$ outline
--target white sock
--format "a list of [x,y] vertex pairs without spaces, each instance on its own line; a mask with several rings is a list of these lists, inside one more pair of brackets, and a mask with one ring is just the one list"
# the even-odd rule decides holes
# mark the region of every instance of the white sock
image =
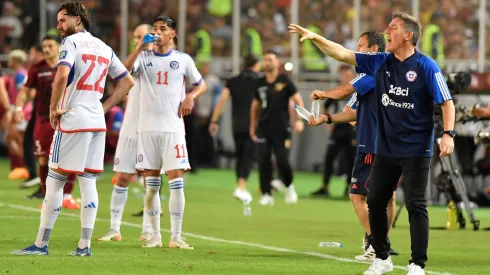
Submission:
[[172,239],[176,239],[181,237],[183,217],[184,213],[185,203],[184,186],[184,182],[183,178],[176,178],[169,181],[170,194],[169,201],[169,209],[171,220],[171,225]]
[[149,176],[145,177],[146,185],[145,205],[146,213],[148,216],[149,223],[151,224],[151,233],[155,236],[159,236],[161,239],[160,228],[160,216],[161,204],[159,196],[159,190],[161,186],[161,177],[153,177]]
[[[147,211],[145,203],[144,204],[143,216],[142,233],[151,233],[152,231],[151,229],[151,225]],[[157,203],[156,200],[159,200],[159,197],[155,196],[154,195],[153,202],[153,203]],[[146,195],[146,189],[145,191],[145,197]]]
[[82,208],[81,209],[81,237],[79,242],[78,247],[82,249],[90,246],[91,240],[96,218],[98,206],[98,195],[96,187],[96,176],[97,175],[85,172],[84,174],[78,175],[78,177],[81,195]]
[[122,187],[115,185],[114,186],[112,194],[110,207],[111,215],[111,230],[116,230],[114,231],[120,232],[120,228],[124,209],[128,196],[128,187]]
[[38,247],[43,247],[48,245],[52,229],[59,213],[60,213],[63,199],[63,189],[67,176],[62,175],[50,169],[46,181],[46,192],[41,212],[40,225],[37,237],[35,244]]

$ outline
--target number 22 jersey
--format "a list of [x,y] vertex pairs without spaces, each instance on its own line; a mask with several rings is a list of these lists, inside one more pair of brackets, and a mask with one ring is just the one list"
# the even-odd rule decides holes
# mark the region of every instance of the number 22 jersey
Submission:
[[63,93],[59,104],[59,108],[69,111],[62,116],[59,123],[58,128],[61,132],[93,132],[106,131],[106,127],[103,107],[100,101],[103,96],[107,73],[117,81],[129,73],[124,66],[114,53],[112,49],[99,39],[84,31],[82,31],[71,35],[63,39],[59,52],[59,56],[58,67],[62,65],[68,66],[71,70],[68,77],[67,86]]

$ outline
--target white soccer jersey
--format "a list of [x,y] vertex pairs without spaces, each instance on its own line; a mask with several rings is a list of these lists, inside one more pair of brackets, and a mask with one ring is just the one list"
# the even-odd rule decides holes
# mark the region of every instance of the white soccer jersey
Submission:
[[185,97],[185,79],[187,79],[196,86],[202,82],[202,78],[193,60],[189,55],[172,49],[168,54],[159,54],[154,51],[144,51],[138,57],[134,65],[133,72],[139,74],[141,88],[140,101],[140,116],[138,126],[138,131],[159,132],[168,132],[185,134],[184,123],[178,112],[181,103]]
[[141,90],[140,81],[138,77],[134,77],[134,85],[129,92],[128,98],[127,102],[123,121],[119,136],[124,138],[137,139],[137,134],[139,118],[140,96]]
[[65,65],[71,68],[66,88],[59,103],[61,109],[70,110],[61,117],[58,127],[61,132],[91,132],[106,131],[106,127],[103,108],[100,101],[103,96],[107,73],[117,81],[128,73],[124,66],[114,53],[112,49],[99,39],[84,30],[63,39],[59,52],[59,57],[58,66]]

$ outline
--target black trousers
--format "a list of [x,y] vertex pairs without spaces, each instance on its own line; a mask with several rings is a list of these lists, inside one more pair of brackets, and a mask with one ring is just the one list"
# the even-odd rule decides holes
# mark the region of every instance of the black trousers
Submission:
[[348,142],[342,141],[343,142],[335,141],[328,145],[327,148],[324,160],[323,179],[323,185],[328,186],[330,179],[334,174],[334,162],[338,156],[343,158],[340,164],[341,170],[345,170],[346,174],[348,175],[348,183],[350,183],[351,172],[354,164],[354,160],[356,152],[356,148],[350,143],[350,139]]
[[272,150],[274,150],[279,174],[281,179],[287,188],[291,185],[293,178],[292,168],[289,161],[289,148],[286,148],[286,142],[291,142],[291,135],[286,129],[283,133],[276,133],[269,135],[259,135],[258,138],[259,164],[259,177],[262,194],[271,194],[271,182],[273,178],[273,169],[271,160],[272,156]]
[[237,180],[241,178],[247,180],[251,171],[253,167],[257,145],[255,143],[251,138],[249,133],[234,133],[235,150],[236,158],[236,163],[235,167],[236,175]]
[[31,119],[29,121],[24,134],[23,146],[24,162],[29,173],[30,180],[37,177],[36,161],[34,154],[33,145],[34,141],[33,139],[34,129],[36,118],[36,114],[35,110],[33,110]]
[[427,208],[426,191],[428,180],[430,165],[430,158],[425,157],[397,158],[392,158],[376,155],[372,165],[371,176],[369,182],[369,192],[367,200],[369,211],[369,218],[373,244],[377,258],[385,259],[389,257],[390,245],[388,237],[388,226],[387,206],[393,194],[394,188],[397,184],[401,173],[404,178],[404,191],[406,207],[408,211],[410,226],[412,258],[408,263],[414,263],[424,268],[427,260],[427,254],[429,231],[429,225]]

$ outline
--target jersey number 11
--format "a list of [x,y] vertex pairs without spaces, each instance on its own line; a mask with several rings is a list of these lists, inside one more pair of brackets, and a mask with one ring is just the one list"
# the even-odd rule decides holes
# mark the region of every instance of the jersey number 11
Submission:
[[162,84],[162,80],[161,82],[162,78],[162,73],[160,70],[157,74],[158,76],[158,80],[157,84],[160,85],[168,85],[168,72],[163,73],[164,80]]

